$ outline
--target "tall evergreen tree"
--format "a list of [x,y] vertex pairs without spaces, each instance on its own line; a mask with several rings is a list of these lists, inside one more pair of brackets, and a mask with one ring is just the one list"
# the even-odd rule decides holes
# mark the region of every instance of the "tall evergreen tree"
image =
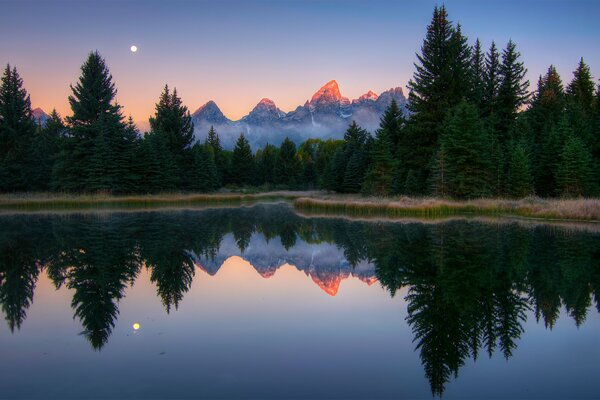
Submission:
[[213,152],[215,160],[219,182],[220,186],[224,183],[227,166],[223,148],[220,142],[220,139],[218,134],[215,130],[213,126],[210,127],[205,143],[206,144],[212,147]]
[[193,190],[203,192],[207,192],[215,190],[219,187],[219,179],[214,157],[212,146],[205,144],[196,143],[192,148],[193,160],[193,167],[190,173],[191,177],[190,182],[190,188]]
[[409,109],[412,113],[409,122],[409,126],[401,142],[399,154],[402,164],[398,179],[403,181],[408,178],[408,174],[411,170],[411,185],[416,184],[415,189],[421,192],[425,191],[430,171],[431,161],[436,149],[439,137],[443,130],[443,123],[446,111],[459,102],[469,93],[468,85],[470,54],[466,41],[459,29],[455,29],[449,21],[445,6],[435,7],[432,19],[427,29],[427,33],[421,48],[421,54],[417,54],[416,70],[408,85],[409,91]]
[[498,90],[498,103],[497,105],[499,142],[504,147],[508,140],[508,135],[514,126],[517,114],[520,109],[526,102],[529,96],[528,93],[529,81],[525,80],[525,76],[527,72],[522,61],[520,61],[520,54],[516,49],[516,44],[510,39],[502,55],[502,63],[499,68],[500,82]]
[[32,173],[31,182],[32,187],[36,190],[42,190],[46,191],[51,189],[52,176],[55,162],[61,147],[62,140],[66,132],[66,128],[62,119],[54,108],[49,118],[41,129],[35,135],[32,152],[36,163]]
[[370,163],[368,168],[363,186],[363,192],[381,196],[389,195],[392,191],[394,175],[396,171],[396,167],[392,152],[391,139],[390,141],[388,130],[384,128],[384,116],[382,119],[381,127],[377,132],[377,137],[374,143],[371,153]]
[[[368,132],[362,128],[354,121],[350,125],[345,133],[344,138],[343,162],[336,167],[341,175],[337,177],[341,179],[341,186],[335,190],[351,193],[356,193],[360,191],[362,186],[367,166],[367,144],[369,136]],[[343,172],[339,171],[339,167],[343,169]],[[338,159],[338,162],[343,161]]]
[[471,54],[472,91],[469,100],[474,104],[483,112],[483,102],[485,90],[485,56],[482,50],[480,40],[477,39],[472,49]]
[[167,137],[167,141],[169,145],[169,149],[176,158],[182,157],[183,153],[190,148],[193,140],[194,127],[189,110],[186,106],[182,104],[181,98],[178,97],[176,88],[171,94],[169,88],[166,84],[155,108],[155,115],[149,119],[151,130],[154,132],[159,132]]
[[0,87],[0,192],[31,189],[30,180],[32,174],[33,162],[31,155],[32,142],[36,131],[36,125],[32,118],[31,104],[29,95],[23,86],[23,82],[15,67],[11,69],[10,65],[6,65]]
[[593,183],[592,179],[591,158],[589,153],[581,139],[571,134],[566,140],[562,150],[558,166],[556,179],[559,193],[563,196],[570,197],[584,196],[590,193]]
[[512,197],[519,198],[526,197],[532,193],[532,188],[533,179],[530,166],[529,158],[527,154],[525,146],[521,143],[517,143],[511,150],[508,168],[508,177],[507,181],[508,186],[507,191]]
[[278,148],[271,144],[266,144],[264,148],[258,150],[256,155],[257,167],[257,172],[259,183],[264,184],[273,184],[276,182],[275,177],[275,167],[277,162],[278,156]]
[[385,111],[380,121],[380,130],[385,130],[387,138],[389,139],[390,151],[395,156],[401,139],[403,126],[405,122],[404,115],[394,98],[392,100],[389,107]]
[[300,182],[301,174],[301,165],[297,157],[295,144],[290,139],[286,137],[280,146],[275,165],[275,182],[279,184],[286,185],[293,187],[297,186]]
[[172,191],[177,188],[178,178],[177,164],[169,148],[169,144],[165,135],[155,132],[151,132],[145,134],[137,151],[137,160],[138,174],[140,177],[137,190],[141,192],[152,193],[167,191]]
[[588,116],[592,115],[594,103],[594,81],[591,75],[589,66],[584,61],[582,56],[576,70],[573,73],[573,79],[567,87],[566,92],[568,100],[573,103],[577,104],[582,111],[584,115]]
[[446,156],[448,191],[451,196],[461,198],[470,198],[490,195],[490,173],[491,165],[489,157],[491,141],[480,121],[477,109],[469,103],[463,102],[453,108],[446,120],[444,134],[441,140]]
[[231,182],[240,185],[252,185],[255,181],[255,162],[249,142],[242,133],[239,137],[234,148],[231,163],[232,173]]
[[495,42],[492,42],[488,52],[485,57],[484,80],[483,110],[483,117],[489,117],[494,114],[495,114],[498,101],[498,96],[500,85],[500,57]]
[[73,93],[69,99],[73,115],[66,118],[70,125],[69,133],[65,138],[55,167],[53,187],[63,190],[96,190],[120,192],[130,191],[136,140],[123,120],[121,106],[113,102],[116,95],[116,89],[105,61],[98,52],[91,52],[81,68],[81,75],[77,84],[71,87]]

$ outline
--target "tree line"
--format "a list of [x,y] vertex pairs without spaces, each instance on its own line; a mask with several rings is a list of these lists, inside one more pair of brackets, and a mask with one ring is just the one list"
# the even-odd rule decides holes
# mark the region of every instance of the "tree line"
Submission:
[[404,112],[393,100],[381,118],[380,127],[372,135],[352,121],[342,140],[310,139],[298,145],[286,138],[280,146],[268,145],[254,152],[242,133],[232,151],[222,149],[217,131],[211,128],[205,143],[194,142],[194,127],[190,113],[175,90],[165,86],[150,120],[150,131],[141,135],[131,117],[125,118],[115,99],[117,90],[105,61],[97,52],[90,53],[69,98],[72,115],[63,118],[54,110],[43,126],[33,119],[29,96],[16,69],[9,65],[5,68],[0,87],[0,192],[47,191],[129,193],[150,193],[176,190],[210,192],[225,186],[302,189],[320,188],[339,192],[375,195],[429,195],[459,198],[503,196],[519,198],[530,195],[575,197],[598,195],[600,190],[600,87],[596,88],[589,66],[581,59],[566,88],[553,65],[539,78],[536,91],[530,93],[525,68],[516,45],[511,39],[501,53],[493,41],[486,52],[478,39],[472,46],[458,24],[452,24],[444,6],[435,8],[410,81],[408,111]]

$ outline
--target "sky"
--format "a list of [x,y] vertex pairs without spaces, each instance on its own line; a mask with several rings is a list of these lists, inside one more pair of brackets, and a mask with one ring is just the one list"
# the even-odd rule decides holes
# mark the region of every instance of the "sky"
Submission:
[[[264,97],[274,100],[278,107],[287,112],[302,104],[326,82],[336,79],[343,95],[353,100],[370,89],[378,93],[396,86],[405,87],[413,73],[416,54],[420,49],[434,6],[445,4],[451,20],[460,23],[472,43],[478,36],[486,49],[494,39],[502,49],[510,38],[516,42],[529,72],[528,77],[534,89],[538,76],[554,63],[565,82],[569,81],[581,56],[590,65],[595,79],[600,77],[600,0],[514,0],[492,1],[448,0],[444,2],[423,0],[413,1],[293,1],[53,1],[3,0],[0,4],[0,65],[16,65],[31,96],[33,108],[40,107],[48,112],[55,107],[63,116],[70,115],[68,102],[69,86],[77,81],[82,63],[90,51],[98,50],[106,60],[118,89],[117,100],[124,108],[124,112],[143,125],[151,114],[164,84],[175,87],[190,111],[213,99],[228,118],[237,119],[246,114]],[[138,46],[137,54],[130,51],[130,45]]]

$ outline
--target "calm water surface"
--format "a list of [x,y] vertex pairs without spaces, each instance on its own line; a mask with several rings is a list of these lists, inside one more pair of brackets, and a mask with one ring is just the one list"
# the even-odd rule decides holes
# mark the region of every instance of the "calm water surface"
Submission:
[[598,228],[571,228],[503,222],[454,221],[434,224],[366,222],[299,217],[287,205],[258,205],[250,208],[181,211],[0,216],[0,304],[5,322],[0,325],[0,398],[284,398],[373,399],[428,398],[439,395],[445,398],[596,398],[600,396],[600,236]]

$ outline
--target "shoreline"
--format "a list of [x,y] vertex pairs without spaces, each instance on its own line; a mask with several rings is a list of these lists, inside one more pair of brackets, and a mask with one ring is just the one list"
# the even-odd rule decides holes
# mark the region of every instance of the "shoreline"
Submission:
[[229,207],[253,203],[279,201],[289,201],[297,212],[309,215],[350,217],[364,219],[399,219],[414,218],[435,220],[456,216],[477,216],[507,218],[517,218],[541,221],[570,222],[600,222],[600,199],[545,199],[533,197],[518,200],[498,199],[479,199],[462,201],[445,199],[396,197],[380,198],[355,195],[332,194],[320,191],[272,191],[274,192],[251,193],[235,192],[206,194],[182,193],[167,193],[152,195],[115,196],[103,194],[85,195],[42,193],[8,194],[0,195],[0,212],[30,213],[47,211],[114,210],[125,211],[174,208],[200,208],[225,206]]

